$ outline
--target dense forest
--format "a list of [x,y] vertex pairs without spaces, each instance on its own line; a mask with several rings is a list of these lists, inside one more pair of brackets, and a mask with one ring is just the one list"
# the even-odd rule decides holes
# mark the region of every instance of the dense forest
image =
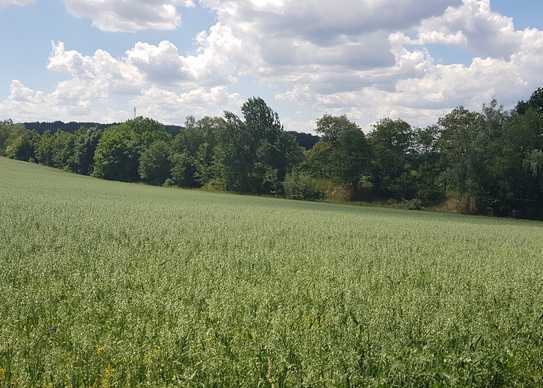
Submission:
[[34,162],[82,174],[113,180],[234,192],[283,196],[294,199],[316,200],[320,199],[387,202],[413,209],[434,206],[446,206],[451,210],[488,215],[543,219],[543,88],[537,90],[528,101],[521,101],[509,112],[493,100],[478,113],[459,107],[442,117],[433,125],[415,129],[403,120],[384,119],[376,123],[367,133],[345,116],[325,115],[317,121],[315,131],[319,136],[285,132],[277,114],[260,98],[249,99],[241,108],[241,117],[229,112],[222,117],[207,117],[199,120],[189,117],[183,127],[165,126],[153,120],[140,117],[120,124],[106,125],[91,123],[38,123],[16,124],[10,121],[0,122],[0,154],[15,159]]

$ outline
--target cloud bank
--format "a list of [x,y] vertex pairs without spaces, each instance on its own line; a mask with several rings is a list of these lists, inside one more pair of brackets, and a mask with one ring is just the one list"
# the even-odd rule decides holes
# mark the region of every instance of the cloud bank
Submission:
[[[185,1],[139,0],[130,2],[108,1],[66,0],[66,6],[74,15],[89,18],[96,27],[108,31],[129,31],[179,28],[182,8],[188,6],[206,7],[216,15],[216,23],[195,37],[198,49],[193,53],[182,53],[170,40],[157,43],[138,42],[118,58],[100,49],[91,56],[85,56],[59,42],[54,43],[47,70],[65,74],[69,77],[50,92],[31,90],[21,81],[12,81],[10,97],[0,102],[0,116],[9,116],[15,119],[70,119],[117,120],[127,118],[131,105],[137,105],[140,112],[170,123],[181,123],[186,115],[220,114],[223,109],[236,110],[242,100],[262,90],[256,89],[243,93],[238,90],[245,80],[253,80],[273,96],[269,104],[278,106],[288,129],[307,130],[313,128],[313,120],[324,113],[347,114],[364,126],[384,116],[401,117],[417,125],[429,124],[446,111],[460,104],[476,109],[494,97],[507,105],[526,96],[540,84],[543,67],[543,31],[536,29],[516,29],[512,19],[494,12],[489,0],[436,0],[423,2],[412,0],[343,0],[340,4],[318,0],[213,0]],[[436,45],[464,50],[472,57],[468,64],[440,63],[433,56],[431,48]]]

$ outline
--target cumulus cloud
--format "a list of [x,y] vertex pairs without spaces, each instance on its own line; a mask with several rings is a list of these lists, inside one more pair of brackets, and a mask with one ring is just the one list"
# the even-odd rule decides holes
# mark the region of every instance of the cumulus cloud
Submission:
[[230,93],[225,86],[209,86],[199,85],[189,73],[177,73],[171,70],[179,65],[182,70],[185,58],[178,55],[177,49],[171,42],[162,42],[156,46],[142,43],[138,43],[122,57],[115,57],[103,50],[98,50],[92,55],[86,56],[75,50],[67,50],[63,42],[54,42],[47,69],[63,74],[69,78],[59,83],[51,92],[33,90],[17,80],[12,81],[9,96],[0,102],[0,117],[10,117],[19,121],[35,120],[120,121],[130,117],[131,108],[136,105],[139,112],[156,118],[168,123],[182,123],[187,115],[220,114],[223,109],[236,109],[240,104],[240,96],[235,93]]
[[491,10],[490,0],[465,0],[461,7],[447,9],[443,15],[425,20],[422,24],[420,30],[421,43],[449,43],[464,44],[476,55],[480,56],[501,57],[506,57],[518,50],[522,39],[522,32],[515,30],[513,19],[496,13]]
[[166,122],[173,123],[181,123],[188,116],[201,117],[211,115],[221,115],[225,110],[232,111],[238,111],[243,99],[236,93],[229,93],[226,87],[220,87],[209,88],[199,87],[180,93],[175,91],[162,89],[157,87],[152,87],[146,90],[134,100],[140,114],[152,117],[159,117]]
[[[264,92],[276,97],[270,104],[276,105],[289,129],[306,130],[312,128],[314,119],[324,113],[347,114],[364,126],[386,116],[403,118],[417,125],[427,124],[459,104],[475,109],[496,96],[506,106],[526,96],[539,85],[543,66],[543,31],[535,29],[516,30],[513,20],[493,11],[489,0],[439,0],[422,2],[413,0],[342,0],[341,7],[330,1],[302,0],[200,0],[194,4],[207,7],[216,14],[215,24],[195,37],[197,48],[193,53],[182,53],[172,41],[153,43],[139,42],[119,58],[101,49],[88,57],[59,43],[54,44],[47,69],[67,75],[69,79],[60,83],[52,92],[35,91],[16,80],[12,85],[10,97],[0,103],[0,116],[25,117],[40,111],[52,119],[90,117],[101,121],[104,114],[112,118],[125,115],[132,105],[138,105],[138,111],[169,123],[181,123],[186,115],[220,114],[224,109],[235,110],[244,98]],[[435,63],[430,44],[453,45],[468,49],[474,58],[467,64]],[[176,10],[189,3],[184,1],[136,0],[136,6],[173,5]],[[121,12],[122,7],[113,9],[123,15],[119,20],[134,22],[138,20],[131,13]],[[254,91],[241,86],[248,79],[256,80]],[[242,95],[231,90],[245,90],[249,95]],[[105,14],[112,8],[102,7]],[[97,3],[71,0],[75,3]]]
[[441,15],[449,6],[461,4],[461,0],[429,0],[422,3],[412,0],[343,0],[340,5],[329,1],[298,0],[202,0],[199,2],[209,7],[217,13],[220,26],[227,26],[232,30],[231,34],[241,40],[253,57],[253,66],[264,72],[274,72],[277,67],[299,66],[342,66],[352,68],[369,68],[379,66],[389,66],[393,64],[388,38],[389,33],[414,26],[426,18]]
[[427,0],[422,5],[420,1],[410,0],[343,0],[339,3],[331,1],[299,0],[201,0],[202,3],[217,11],[220,19],[224,21],[238,21],[247,26],[253,25],[261,32],[268,33],[272,36],[282,36],[297,37],[314,42],[332,42],[340,36],[355,36],[374,31],[403,29],[414,25],[426,18],[439,15],[449,6],[461,4],[461,0]]
[[177,28],[181,21],[181,15],[179,11],[179,6],[194,6],[192,0],[102,0],[98,1],[94,0],[65,0],[66,6],[69,12],[78,17],[87,18],[91,20],[93,25],[100,30],[114,32],[133,32],[143,30],[173,30]]

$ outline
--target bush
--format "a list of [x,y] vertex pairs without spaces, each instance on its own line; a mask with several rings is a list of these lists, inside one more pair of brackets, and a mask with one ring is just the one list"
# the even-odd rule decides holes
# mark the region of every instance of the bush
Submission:
[[212,179],[212,180],[206,183],[202,188],[203,190],[211,192],[222,192],[227,191],[225,183],[220,179]]
[[416,198],[415,199],[407,200],[403,201],[401,207],[408,210],[422,210],[423,208],[423,203],[420,199]]
[[174,180],[170,178],[167,178],[163,184],[163,187],[169,188],[174,187],[176,187],[176,184]]
[[320,190],[318,181],[307,175],[295,173],[286,176],[283,186],[286,198],[298,200],[319,200],[324,198],[324,192]]

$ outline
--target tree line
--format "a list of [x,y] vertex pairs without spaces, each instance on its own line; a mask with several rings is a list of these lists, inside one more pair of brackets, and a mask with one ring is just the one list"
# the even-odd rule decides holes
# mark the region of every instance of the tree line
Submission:
[[241,117],[226,111],[223,117],[188,118],[183,128],[176,131],[151,119],[141,117],[111,126],[86,125],[68,130],[41,130],[6,121],[0,124],[0,153],[10,158],[38,163],[100,178],[132,182],[141,181],[149,184],[281,196],[293,199],[315,200],[328,199],[389,202],[414,209],[445,204],[459,211],[490,215],[543,219],[543,88],[537,90],[528,101],[520,101],[513,110],[506,110],[494,100],[477,112],[458,107],[442,117],[435,124],[422,128],[414,128],[403,120],[384,119],[374,124],[367,134],[356,124],[344,116],[325,115],[317,121],[316,130],[320,137],[286,132],[277,114],[261,98],[250,98],[241,108]]

